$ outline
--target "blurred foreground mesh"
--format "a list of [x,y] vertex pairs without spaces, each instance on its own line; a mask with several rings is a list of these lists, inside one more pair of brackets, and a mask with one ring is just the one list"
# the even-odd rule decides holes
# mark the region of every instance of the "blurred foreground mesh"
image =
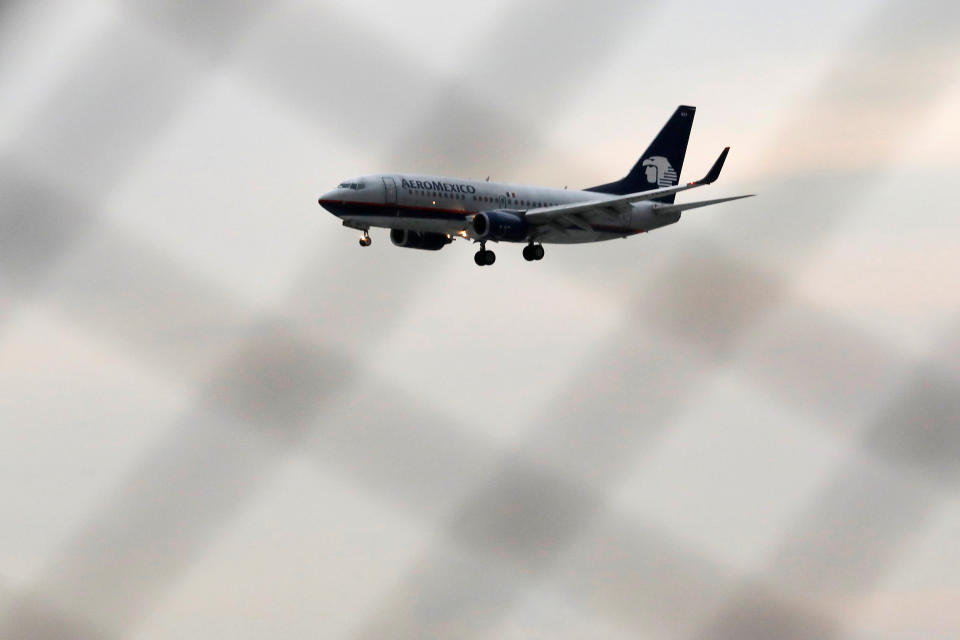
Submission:
[[[711,29],[728,15],[704,3],[684,11],[608,0],[600,3],[497,2],[487,8],[323,3],[12,2],[0,9],[0,402],[5,464],[0,471],[0,638],[357,637],[927,638],[960,634],[960,507],[957,485],[960,456],[960,306],[955,216],[944,210],[954,187],[956,129],[941,130],[957,106],[959,11],[951,2],[860,2],[810,15],[772,17],[745,1],[729,12],[757,14],[734,44]],[[462,244],[434,256],[393,249],[382,233],[368,252],[314,204],[316,194],[349,174],[402,170],[556,183],[619,172],[677,103],[701,105],[688,167],[705,166],[720,138],[735,147],[721,192],[759,191],[761,198],[695,216],[649,237],[586,247],[548,249],[548,261],[527,266],[505,245],[495,270],[477,270]],[[763,82],[767,61],[754,47],[797,75]],[[695,67],[684,52],[720,46],[722,53]],[[649,58],[672,44],[676,61]]]

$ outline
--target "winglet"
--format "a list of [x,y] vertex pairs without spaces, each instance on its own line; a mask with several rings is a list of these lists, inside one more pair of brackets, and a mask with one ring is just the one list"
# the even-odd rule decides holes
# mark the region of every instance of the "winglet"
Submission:
[[710,184],[714,182],[718,179],[723,166],[729,151],[731,147],[725,147],[720,155],[711,168],[706,176],[700,180],[697,184]]

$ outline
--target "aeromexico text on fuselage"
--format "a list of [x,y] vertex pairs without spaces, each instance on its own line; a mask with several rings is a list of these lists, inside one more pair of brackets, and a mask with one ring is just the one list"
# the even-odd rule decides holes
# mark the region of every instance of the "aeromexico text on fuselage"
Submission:
[[401,181],[401,188],[410,190],[412,189],[442,192],[475,194],[477,192],[476,188],[468,184],[460,184],[434,181],[410,180],[403,178]]

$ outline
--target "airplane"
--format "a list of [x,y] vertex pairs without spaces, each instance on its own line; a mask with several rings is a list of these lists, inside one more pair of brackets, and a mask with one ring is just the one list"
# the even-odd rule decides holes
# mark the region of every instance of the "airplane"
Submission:
[[460,237],[480,244],[473,260],[479,266],[490,266],[497,260],[494,251],[487,249],[487,242],[525,243],[522,254],[528,262],[543,259],[545,243],[568,244],[604,241],[644,233],[678,222],[684,211],[749,197],[753,194],[678,204],[674,200],[677,193],[716,182],[730,149],[726,147],[703,178],[681,185],[679,181],[696,107],[680,105],[625,178],[582,190],[571,190],[434,176],[405,174],[373,174],[345,181],[318,199],[319,205],[341,219],[344,226],[361,231],[360,245],[367,248],[372,242],[369,232],[370,227],[389,228],[392,243],[402,248],[438,251]]

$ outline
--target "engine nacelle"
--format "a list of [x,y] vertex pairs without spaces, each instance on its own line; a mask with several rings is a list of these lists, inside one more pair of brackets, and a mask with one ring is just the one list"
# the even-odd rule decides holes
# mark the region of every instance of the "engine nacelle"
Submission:
[[509,241],[523,241],[527,239],[529,232],[529,224],[524,216],[509,211],[488,211],[479,213],[473,216],[470,222],[468,231],[471,237],[478,240]]
[[445,234],[426,232],[420,232],[401,229],[391,229],[390,236],[392,243],[399,247],[433,251],[437,251],[441,249],[452,242],[451,238]]

